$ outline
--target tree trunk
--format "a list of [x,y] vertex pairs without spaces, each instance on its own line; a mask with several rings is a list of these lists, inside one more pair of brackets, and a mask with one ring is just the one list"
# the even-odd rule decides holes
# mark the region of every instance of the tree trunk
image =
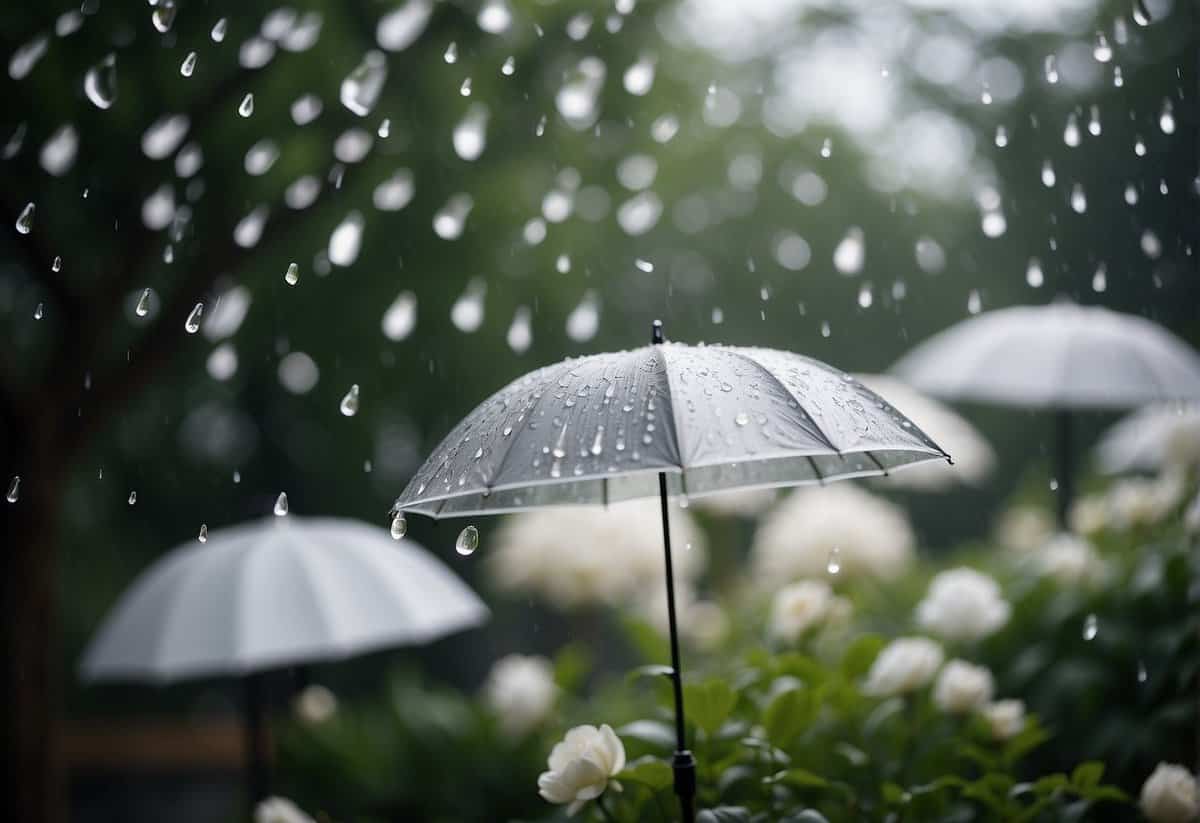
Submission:
[[4,567],[0,575],[0,659],[2,663],[5,782],[0,801],[0,818],[19,823],[57,823],[65,819],[65,791],[60,754],[60,687],[58,673],[57,544],[57,510],[66,470],[53,438],[44,429],[40,433],[9,419],[4,430],[3,454],[8,471],[2,481],[6,491],[14,473],[20,475],[19,497],[15,502],[0,501],[0,536]]

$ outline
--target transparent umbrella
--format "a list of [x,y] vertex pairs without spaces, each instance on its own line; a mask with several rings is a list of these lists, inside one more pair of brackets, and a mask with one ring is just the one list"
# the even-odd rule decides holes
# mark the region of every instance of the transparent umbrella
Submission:
[[246,691],[247,773],[251,803],[266,795],[266,775],[261,747],[263,716],[262,672],[270,669],[335,660],[383,648],[424,643],[486,621],[489,611],[472,591],[431,553],[409,540],[394,542],[384,530],[354,520],[277,516],[213,532],[204,544],[193,542],[172,550],[143,572],[117,602],[86,650],[79,670],[85,680],[168,682],[206,676],[243,677]]
[[[501,513],[554,504],[602,503],[657,495],[661,502],[676,727],[675,786],[686,822],[694,819],[695,762],[687,749],[668,515],[668,496],[700,497],[727,489],[795,485],[874,475],[948,455],[908,419],[850,375],[810,358],[771,349],[664,344],[661,323],[655,323],[651,347],[569,360],[537,370],[498,391],[462,420],[423,464],[395,503],[394,527],[413,511],[436,518]],[[476,533],[470,525],[460,537],[460,548],[470,548]]]
[[1073,493],[1072,414],[1077,411],[1134,408],[1151,403],[1172,400],[1200,399],[1200,354],[1160,326],[1142,317],[1060,300],[1048,305],[1014,307],[987,312],[960,322],[917,346],[894,365],[891,371],[920,390],[945,399],[1055,411],[1058,431],[1057,471],[1059,520],[1064,525]]

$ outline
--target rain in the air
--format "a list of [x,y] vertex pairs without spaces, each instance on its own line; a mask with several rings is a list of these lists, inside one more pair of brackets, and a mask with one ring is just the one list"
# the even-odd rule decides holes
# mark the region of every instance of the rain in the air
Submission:
[[1062,823],[1200,822],[1200,6],[1192,0],[51,0],[9,3],[0,16],[0,500],[4,775],[0,816],[15,823],[535,823]]

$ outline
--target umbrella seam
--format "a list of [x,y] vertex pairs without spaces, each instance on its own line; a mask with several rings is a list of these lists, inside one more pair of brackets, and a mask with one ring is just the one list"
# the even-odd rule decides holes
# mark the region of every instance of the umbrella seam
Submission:
[[766,376],[768,380],[784,391],[785,395],[797,403],[797,407],[812,426],[816,433],[837,456],[842,456],[842,450],[838,448],[804,407],[803,403],[771,370],[737,347],[721,347],[722,349],[747,362]]
[[825,484],[825,480],[818,467],[814,459],[811,455],[805,455],[806,459],[810,465],[819,485],[824,486]]
[[677,459],[677,464],[681,474],[686,471],[683,443],[683,429],[677,416],[671,379],[670,361],[666,354],[667,344],[654,344],[650,347],[656,350],[662,358],[664,378],[666,382],[666,401],[670,406],[672,427],[674,431],[674,437],[675,455]]

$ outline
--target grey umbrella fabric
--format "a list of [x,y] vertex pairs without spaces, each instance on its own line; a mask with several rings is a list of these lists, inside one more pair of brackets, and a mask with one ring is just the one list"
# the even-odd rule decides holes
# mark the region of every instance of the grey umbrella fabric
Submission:
[[948,455],[908,419],[851,375],[807,357],[769,349],[671,344],[572,359],[535,371],[500,390],[471,412],[436,448],[394,504],[397,510],[439,517],[491,514],[553,504],[603,503],[659,494],[659,472],[666,473],[669,494],[695,497],[735,488],[780,486],[873,475]]
[[990,311],[960,322],[917,346],[893,366],[892,372],[920,390],[942,398],[1022,407],[1068,410],[1131,408],[1166,400],[1200,398],[1200,355],[1165,329],[1145,318],[1063,301],[1041,306],[1021,306]]

